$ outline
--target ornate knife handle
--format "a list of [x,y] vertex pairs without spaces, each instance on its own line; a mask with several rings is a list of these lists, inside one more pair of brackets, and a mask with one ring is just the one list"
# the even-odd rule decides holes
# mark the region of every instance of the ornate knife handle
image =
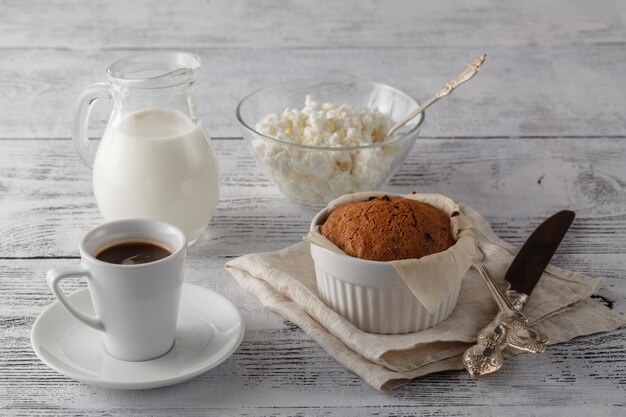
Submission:
[[463,356],[463,362],[469,373],[473,376],[482,376],[497,371],[503,364],[502,352],[507,345],[529,352],[537,353],[545,351],[548,340],[546,336],[530,328],[528,321],[524,314],[517,310],[522,310],[527,298],[525,295],[513,292],[507,292],[513,302],[498,289],[492,274],[481,264],[473,265],[478,270],[501,310],[493,321],[479,332],[476,345],[466,350]]
[[517,349],[532,353],[540,353],[544,352],[547,346],[548,340],[547,336],[529,327],[528,322],[526,321],[513,321],[508,329],[506,343],[510,346]]
[[505,339],[501,342],[509,346],[532,353],[539,353],[545,351],[548,341],[547,337],[531,328],[526,317],[520,312],[514,311],[512,312],[502,312],[499,314],[500,318],[500,322],[507,330]]

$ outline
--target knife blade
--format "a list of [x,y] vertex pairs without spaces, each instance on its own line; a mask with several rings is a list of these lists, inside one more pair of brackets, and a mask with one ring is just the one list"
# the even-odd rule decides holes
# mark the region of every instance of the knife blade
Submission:
[[564,237],[575,217],[575,212],[567,210],[563,210],[551,216],[537,227],[523,245],[508,269],[504,278],[509,284],[507,296],[511,299],[514,309],[521,311]]
[[464,351],[463,360],[465,367],[472,376],[479,377],[497,371],[503,364],[502,352],[507,345],[534,353],[543,352],[548,342],[547,338],[529,327],[528,320],[521,312],[529,297],[570,226],[575,216],[574,212],[566,210],[553,215],[536,228],[517,254],[506,273],[505,279],[509,284],[506,298],[500,291],[489,271],[481,264],[475,265],[499,306],[499,312],[495,319],[479,332],[477,344]]

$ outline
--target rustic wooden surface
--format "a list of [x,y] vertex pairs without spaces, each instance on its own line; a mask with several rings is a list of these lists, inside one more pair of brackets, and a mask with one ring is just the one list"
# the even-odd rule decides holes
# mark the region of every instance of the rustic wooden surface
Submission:
[[[378,393],[335,362],[295,326],[263,308],[257,299],[242,291],[223,269],[226,260],[245,253],[278,249],[300,240],[314,212],[287,202],[255,164],[239,134],[233,111],[238,100],[253,89],[282,80],[340,72],[389,83],[422,98],[435,90],[477,54],[488,52],[488,62],[478,78],[429,111],[422,136],[387,189],[397,192],[436,190],[479,209],[502,238],[518,246],[544,217],[564,207],[576,210],[578,217],[553,263],[605,279],[597,300],[626,315],[626,19],[626,5],[622,0],[480,1],[415,2],[409,1],[283,1],[87,2],[74,1],[22,2],[0,0],[0,415],[247,415],[251,416],[474,415],[624,415],[626,403],[626,330],[586,337],[552,347],[544,354],[513,357],[498,374],[477,381],[458,371],[422,377],[388,395]],[[201,55],[205,65],[197,87],[198,106],[205,125],[214,137],[222,168],[222,191],[218,213],[189,256],[188,281],[216,290],[238,305],[248,328],[240,349],[223,365],[188,382],[156,390],[116,391],[81,384],[54,372],[37,359],[30,346],[30,326],[53,297],[43,281],[47,268],[76,261],[78,239],[101,221],[92,193],[89,171],[78,161],[69,139],[74,102],[85,85],[104,80],[104,68],[115,59],[144,50],[188,49]],[[102,129],[108,108],[99,106],[93,126],[94,136]],[[84,284],[70,283],[68,291]]]

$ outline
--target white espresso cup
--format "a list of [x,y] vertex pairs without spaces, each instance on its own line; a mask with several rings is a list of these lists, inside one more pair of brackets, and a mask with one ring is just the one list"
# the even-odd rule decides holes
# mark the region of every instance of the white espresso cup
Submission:
[[[86,233],[79,245],[81,265],[71,265],[54,268],[47,272],[47,282],[54,294],[69,313],[85,324],[102,332],[104,344],[109,354],[119,359],[131,361],[139,361],[153,359],[163,355],[171,349],[175,340],[176,326],[183,280],[187,242],[185,234],[176,226],[160,221],[148,219],[128,219],[106,223]],[[128,242],[144,242],[166,247],[172,254],[153,262],[127,265],[104,262],[95,257],[106,248]],[[73,307],[68,301],[58,284],[64,279],[86,277],[96,316],[91,316]]]

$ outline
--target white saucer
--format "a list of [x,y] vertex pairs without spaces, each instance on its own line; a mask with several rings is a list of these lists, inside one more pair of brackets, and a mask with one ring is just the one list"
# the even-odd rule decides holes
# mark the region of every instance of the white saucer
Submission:
[[[217,293],[191,284],[184,284],[178,321],[176,341],[171,351],[157,359],[140,362],[123,361],[110,356],[105,350],[100,332],[81,323],[68,313],[57,301],[45,309],[34,323],[31,335],[32,345],[38,357],[50,367],[67,376],[82,382],[115,389],[142,389],[159,387],[174,384],[190,379],[215,367],[224,361],[236,351],[244,335],[244,323],[238,311],[232,303]],[[73,304],[86,313],[94,313],[88,289],[81,289],[67,296]]]

